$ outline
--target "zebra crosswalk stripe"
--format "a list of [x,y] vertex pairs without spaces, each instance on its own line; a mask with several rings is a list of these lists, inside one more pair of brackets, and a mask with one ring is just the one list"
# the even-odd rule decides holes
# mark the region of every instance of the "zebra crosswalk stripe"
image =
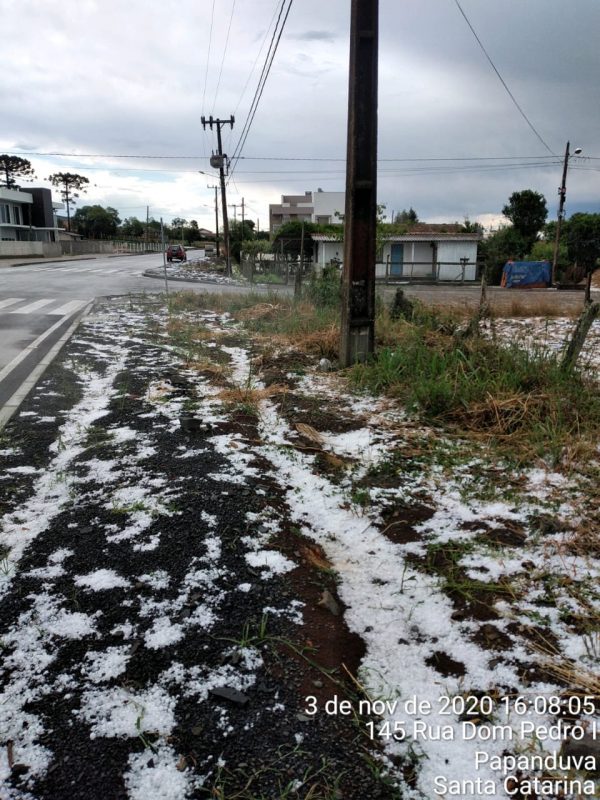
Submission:
[[50,304],[55,302],[55,299],[52,298],[48,299],[42,299],[35,301],[17,309],[11,311],[10,314],[28,314],[38,310],[43,307]]
[[46,312],[49,315],[65,316],[69,314],[73,313],[81,309],[87,304],[88,300],[74,300],[69,302],[68,302],[57,308]]
[[25,298],[20,298],[7,298],[3,300],[0,300],[0,309],[3,309],[20,302],[24,302]]

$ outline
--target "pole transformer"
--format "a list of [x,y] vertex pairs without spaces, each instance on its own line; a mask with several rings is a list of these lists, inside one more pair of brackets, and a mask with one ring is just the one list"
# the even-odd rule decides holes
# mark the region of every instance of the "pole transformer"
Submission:
[[346,185],[345,214],[344,257],[342,288],[340,363],[344,367],[367,359],[374,351],[375,284],[377,193],[377,111],[378,77],[378,0],[352,0],[351,17]]
[[226,196],[225,175],[225,171],[228,165],[227,155],[222,152],[222,143],[221,130],[223,126],[230,125],[232,129],[235,121],[233,114],[228,120],[215,119],[211,116],[207,119],[202,115],[201,120],[204,130],[208,124],[212,131],[213,125],[216,127],[217,135],[218,153],[213,155],[210,160],[212,168],[218,167],[220,178],[223,225],[223,235],[226,254],[226,274],[231,277],[231,263],[229,229]]

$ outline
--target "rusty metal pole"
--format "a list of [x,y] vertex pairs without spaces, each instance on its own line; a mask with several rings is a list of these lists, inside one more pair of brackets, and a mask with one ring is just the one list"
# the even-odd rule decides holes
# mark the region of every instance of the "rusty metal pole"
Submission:
[[378,82],[378,0],[352,0],[351,19],[346,191],[344,247],[344,267],[342,281],[342,296],[340,362],[343,367],[366,359],[374,352],[376,230],[377,174],[377,106]]

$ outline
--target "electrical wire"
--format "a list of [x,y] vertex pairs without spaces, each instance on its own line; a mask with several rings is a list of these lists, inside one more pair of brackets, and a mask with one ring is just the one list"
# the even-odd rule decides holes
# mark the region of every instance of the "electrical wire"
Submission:
[[246,81],[239,99],[233,112],[233,116],[235,116],[247,89],[266,42],[268,37],[269,32],[274,22],[277,15],[277,7],[280,0],[276,0],[275,7],[271,20],[265,32],[264,37]]
[[454,0],[455,3],[491,66],[517,109],[537,138],[552,155],[556,155],[541,136],[529,119],[514,96],[495,65],[472,25],[460,4],[458,0]]
[[285,0],[281,0],[281,3],[279,7],[279,13],[273,31],[265,59],[253,98],[251,102],[247,116],[239,138],[233,153],[232,159],[235,159],[238,152],[238,145],[246,130],[250,116],[257,98],[261,84],[265,75],[267,65],[273,46],[285,4]]
[[[201,113],[204,114],[205,110],[205,102],[208,78],[212,40],[213,26],[214,20],[215,0],[213,0],[212,4],[208,46],[203,92],[202,98]],[[202,142],[203,155],[206,159],[206,134],[203,127],[203,134],[201,138]]]
[[232,0],[231,12],[227,32],[223,55],[221,62],[220,69],[211,112],[211,116],[214,112],[218,93],[220,86],[224,63],[227,51],[235,8],[236,0]]
[[[262,84],[260,80],[255,93],[255,99],[252,104],[241,135],[234,152],[234,162],[231,171],[231,175],[235,170],[240,156],[248,136],[270,72],[276,52],[292,6],[293,0],[289,0],[285,15],[279,27],[279,32],[273,46],[270,47],[271,53],[269,62],[265,61],[265,65],[261,74]],[[283,11],[285,0],[282,0],[282,6],[280,11]],[[281,12],[277,22],[281,19]],[[274,36],[277,30],[277,26],[274,31]]]
[[209,39],[205,72],[205,76],[202,100],[202,113],[204,113],[205,107],[205,102],[209,68],[212,39],[214,18],[215,0],[213,0],[212,5],[210,26],[209,33]]
[[[21,150],[7,150],[6,154],[14,155],[49,156],[79,158],[100,158],[166,160],[195,160],[204,158],[199,154],[189,155],[171,155],[139,154],[89,153],[37,151]],[[379,158],[377,162],[421,162],[450,161],[454,162],[473,161],[495,161],[525,159],[537,159],[541,160],[556,159],[557,155],[548,156],[517,155],[513,156],[431,157],[407,157]],[[345,162],[347,158],[339,157],[323,157],[249,156],[240,155],[237,160],[256,161],[292,161],[315,162]],[[586,156],[577,156],[577,160],[600,160],[600,157]],[[575,157],[571,156],[570,167]]]

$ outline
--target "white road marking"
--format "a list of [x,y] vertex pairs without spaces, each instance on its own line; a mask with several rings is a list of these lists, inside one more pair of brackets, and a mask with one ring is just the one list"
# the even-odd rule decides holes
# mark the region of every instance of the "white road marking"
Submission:
[[90,300],[74,300],[69,302],[68,302],[57,308],[52,310],[46,311],[47,315],[52,315],[65,316],[70,314],[84,307]]
[[14,310],[9,313],[13,314],[28,314],[38,310],[43,307],[56,301],[53,297],[50,299],[42,299],[31,303],[18,309]]
[[[22,401],[66,342],[76,329],[82,316],[91,308],[91,302],[88,309],[84,310],[81,316],[76,318],[68,329],[41,360],[17,390],[0,410],[0,429],[4,426],[18,408]],[[0,382],[33,350],[56,329],[65,322],[65,318],[61,318],[24,350],[0,372]]]
[[23,302],[26,298],[8,298],[0,301],[0,309],[2,309],[19,302]]

